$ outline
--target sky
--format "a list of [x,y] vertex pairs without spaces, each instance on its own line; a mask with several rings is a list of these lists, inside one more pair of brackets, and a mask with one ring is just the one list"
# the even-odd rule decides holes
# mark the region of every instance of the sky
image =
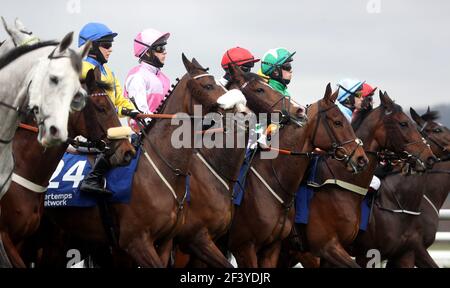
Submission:
[[[171,33],[167,47],[168,55],[163,71],[172,81],[186,72],[181,60],[182,51],[190,58],[194,57],[217,77],[224,75],[220,63],[223,53],[229,48],[237,46],[248,48],[258,59],[270,48],[283,47],[296,52],[293,64],[294,74],[289,89],[294,99],[299,103],[308,104],[316,101],[323,96],[327,82],[334,84],[339,80],[347,77],[356,78],[387,91],[390,96],[406,109],[410,106],[417,108],[429,105],[433,107],[450,103],[447,93],[450,80],[450,1],[444,0],[285,0],[281,1],[233,0],[222,1],[206,0],[189,1],[163,0],[159,1],[147,0],[44,0],[34,1],[17,0],[13,1],[2,1],[0,14],[11,24],[17,16],[36,35],[45,40],[60,39],[68,32],[75,31],[75,36],[87,22],[102,22],[119,34],[115,39],[112,55],[108,64],[123,83],[128,72],[138,61],[133,55],[133,40],[138,32],[146,28],[152,28]],[[6,32],[0,26],[0,41],[6,38]]]

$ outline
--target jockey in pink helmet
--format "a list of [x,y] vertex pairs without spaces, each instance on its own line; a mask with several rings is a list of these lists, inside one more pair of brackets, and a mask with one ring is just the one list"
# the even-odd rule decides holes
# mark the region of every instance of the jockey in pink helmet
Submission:
[[170,35],[169,33],[163,33],[153,29],[146,29],[139,33],[134,40],[134,54],[139,60],[139,64],[130,70],[125,82],[125,96],[129,98],[134,102],[137,109],[144,113],[149,114],[153,113],[157,109],[168,92],[170,85],[169,79],[162,73],[161,69],[164,65],[166,54],[165,46]]

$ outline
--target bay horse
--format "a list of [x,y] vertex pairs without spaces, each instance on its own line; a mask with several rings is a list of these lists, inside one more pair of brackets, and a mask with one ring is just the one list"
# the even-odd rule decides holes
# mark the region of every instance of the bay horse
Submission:
[[[318,168],[319,173],[323,179],[339,179],[362,188],[368,189],[378,163],[378,153],[386,148],[398,154],[407,154],[417,162],[418,169],[423,171],[426,167],[421,163],[426,163],[431,166],[434,162],[435,158],[430,149],[425,143],[412,122],[399,105],[395,104],[387,94],[380,91],[381,105],[374,110],[369,106],[367,110],[361,112],[353,123],[356,135],[363,140],[365,150],[370,160],[368,169],[356,176],[340,169],[338,161],[327,159],[320,164]],[[360,206],[364,196],[362,192],[352,192],[337,185],[328,184],[314,189],[314,195],[310,203],[309,224],[297,224],[296,229],[299,233],[312,254],[320,258],[320,265],[326,267],[360,267],[346,251],[358,234],[361,214]]]
[[[13,148],[16,164],[12,184],[4,197],[0,202],[1,211],[0,220],[0,240],[3,244],[7,256],[6,260],[0,256],[0,264],[16,267],[26,268],[25,264],[19,253],[20,247],[25,240],[36,232],[40,224],[43,215],[45,191],[51,176],[67,148],[69,143],[51,148],[45,148],[40,145],[36,139],[37,129],[27,128],[19,128],[14,137]],[[104,90],[113,88],[100,82],[101,77],[100,72],[97,68],[88,72],[85,82],[89,93],[85,108],[81,111],[70,114],[68,125],[69,137],[73,138],[79,135],[83,136],[93,143],[102,143],[107,140],[107,129],[121,126],[114,106]],[[123,165],[128,163],[132,158],[135,152],[133,147],[127,139],[111,141],[110,146],[111,161],[113,165]],[[6,254],[0,251],[0,255]]]
[[[338,108],[334,103],[338,92],[332,93],[331,85],[328,84],[323,98],[307,108],[308,123],[302,127],[288,120],[279,132],[279,142],[281,147],[290,151],[297,151],[299,156],[279,154],[277,158],[269,160],[255,156],[245,182],[245,194],[241,205],[236,209],[229,235],[228,244],[229,249],[235,257],[239,267],[276,267],[282,240],[289,235],[293,223],[294,209],[292,209],[295,193],[302,179],[309,162],[308,153],[312,152],[314,148],[319,148],[328,152],[336,157],[341,156],[344,161],[345,168],[351,171],[358,172],[364,168],[368,160],[362,148],[362,143],[356,138],[350,125]],[[283,111],[285,102],[279,101],[273,104],[274,109]],[[272,89],[268,87],[264,89]]]
[[[390,175],[383,179],[377,198],[372,221],[367,231],[359,235],[355,242],[355,257],[363,265],[369,260],[365,257],[367,250],[375,248],[379,250],[382,259],[388,259],[387,267],[413,268],[414,266],[426,268],[439,268],[426,250],[433,244],[438,227],[439,219],[439,211],[446,199],[450,190],[450,159],[449,155],[450,143],[450,130],[442,125],[435,122],[438,118],[437,112],[428,111],[420,117],[412,107],[410,112],[413,119],[417,124],[420,132],[430,145],[433,153],[441,160],[432,167],[434,168],[421,174],[403,175],[398,173]],[[414,213],[394,213],[393,209],[410,211]]]
[[[186,180],[189,164],[192,154],[192,146],[188,147],[174,148],[171,142],[173,133],[178,127],[163,119],[153,119],[145,131],[145,136],[142,140],[142,146],[143,151],[133,180],[131,201],[127,204],[111,204],[112,216],[116,223],[118,238],[118,251],[125,251],[139,267],[167,267],[172,247],[172,239],[176,234],[185,221]],[[197,61],[189,61],[183,54],[182,58],[187,73],[180,81],[156,113],[171,114],[181,112],[193,115],[193,104],[200,103],[203,107],[205,113],[215,111],[223,111],[221,103],[228,102],[227,112],[242,106],[241,99],[233,99],[222,87],[217,85],[213,76],[206,71]],[[95,244],[110,245],[108,238],[102,228],[100,215],[97,208],[70,208],[60,209],[47,209],[46,212],[55,223],[64,231],[80,240]]]
[[86,92],[82,89],[79,79],[82,59],[88,54],[90,43],[80,52],[76,52],[69,48],[74,34],[69,32],[60,43],[49,41],[27,46],[20,46],[6,53],[0,60],[0,109],[2,113],[2,123],[0,127],[0,198],[7,190],[11,182],[11,177],[14,165],[12,154],[12,140],[20,119],[32,113],[38,124],[39,132],[37,136],[39,142],[45,146],[55,145],[65,141],[67,137],[67,124],[70,110],[81,110],[84,104]]
[[[189,169],[192,175],[190,180],[191,200],[186,206],[186,221],[177,234],[175,241],[180,247],[181,251],[192,255],[190,265],[199,265],[193,259],[197,258],[212,267],[233,267],[219,249],[214,242],[229,230],[234,212],[233,190],[245,157],[245,147],[227,146],[223,144],[223,148],[201,148],[196,150],[195,155],[191,161]],[[231,89],[241,89],[247,100],[248,107],[256,114],[272,112],[272,104],[277,102],[282,96],[274,90],[269,88],[265,82],[256,74],[242,72],[239,67],[230,66],[231,79],[226,88]],[[293,115],[299,119],[303,117],[303,111],[299,106]],[[237,140],[237,129],[234,129],[234,136]],[[243,144],[247,144],[248,138]],[[180,255],[178,250],[176,256]]]

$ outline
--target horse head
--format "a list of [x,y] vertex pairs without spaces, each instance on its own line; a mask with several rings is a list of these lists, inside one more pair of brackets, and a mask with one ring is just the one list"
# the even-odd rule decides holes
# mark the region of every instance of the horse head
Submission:
[[115,107],[106,92],[114,88],[100,81],[101,77],[100,71],[97,67],[95,70],[89,70],[86,76],[85,84],[88,95],[85,107],[82,111],[76,112],[71,114],[69,120],[69,132],[71,138],[79,135],[83,136],[96,145],[98,149],[104,150],[109,157],[111,164],[115,166],[126,165],[130,162],[136,153],[128,138],[131,131],[128,127],[122,127],[117,115]]
[[307,113],[310,124],[308,127],[308,138],[311,144],[315,147],[326,151],[334,158],[345,163],[347,170],[356,173],[360,172],[368,165],[368,159],[364,151],[362,141],[356,137],[351,125],[335,103],[339,89],[332,93],[330,82],[326,88],[324,96],[322,99],[308,107]]
[[436,122],[439,118],[439,113],[436,111],[431,111],[429,106],[427,112],[420,116],[418,114],[413,108],[410,108],[410,113],[412,118],[417,124],[420,132],[430,145],[431,149],[436,156],[441,159],[450,157],[450,130],[446,127],[440,123]]
[[[220,112],[229,111],[246,113],[250,112],[246,106],[246,100],[244,95],[240,91],[233,89],[228,91],[223,87],[217,84],[217,83],[213,76],[207,72],[208,69],[202,67],[195,58],[191,61],[188,60],[184,54],[182,54],[183,63],[187,71],[187,75],[184,77],[188,77],[186,85],[192,97],[185,97],[185,100],[189,99],[201,104],[207,108],[208,112],[215,110]],[[192,109],[193,102],[190,102],[190,109]]]
[[231,79],[228,86],[232,88],[240,89],[246,98],[248,107],[255,113],[269,113],[273,112],[278,114],[281,123],[294,123],[301,127],[306,123],[305,108],[300,106],[270,87],[259,75],[252,73],[244,73],[237,65],[230,65],[229,68]]
[[81,70],[81,64],[82,60],[86,55],[90,47],[90,42],[85,46],[81,52],[75,52],[69,48],[73,38],[73,31],[65,36],[62,40],[47,57],[42,57],[30,73],[31,74],[27,90],[29,97],[29,101],[28,108],[34,112],[39,126],[39,132],[38,141],[45,146],[53,145],[66,140],[67,136],[67,124],[70,110],[74,109],[78,110],[82,109],[83,103],[81,99],[85,98],[85,93],[80,84],[79,77]]
[[379,92],[380,99],[381,103],[378,109],[374,109],[373,117],[377,118],[377,126],[373,132],[373,136],[378,146],[396,153],[401,158],[408,161],[416,171],[424,171],[427,167],[431,168],[436,159],[429,147],[424,140],[409,117],[403,111],[401,106],[397,104],[390,98],[386,92]]

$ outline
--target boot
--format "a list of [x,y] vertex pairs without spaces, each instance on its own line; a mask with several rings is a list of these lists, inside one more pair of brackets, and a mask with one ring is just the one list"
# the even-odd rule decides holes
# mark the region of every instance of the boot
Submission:
[[112,192],[106,189],[106,183],[104,177],[105,173],[109,171],[112,168],[108,160],[103,153],[96,160],[93,168],[91,172],[85,177],[81,183],[80,187],[80,191],[92,196],[104,196],[109,197],[113,195]]

